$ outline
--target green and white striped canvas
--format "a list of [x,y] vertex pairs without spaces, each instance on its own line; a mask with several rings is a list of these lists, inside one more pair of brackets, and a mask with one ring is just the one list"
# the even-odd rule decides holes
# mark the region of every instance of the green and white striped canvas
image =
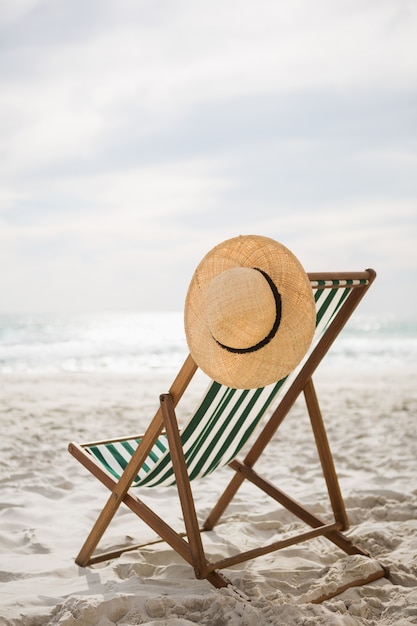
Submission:
[[[355,284],[365,284],[366,280],[351,280],[311,281],[316,304],[316,330],[312,345],[302,363],[286,378],[264,388],[248,390],[238,390],[229,388],[212,381],[194,413],[181,432],[182,445],[190,479],[204,476],[234,459],[254,431],[274,399],[284,391],[294,379],[304,363]],[[153,447],[149,455],[131,486],[141,486],[172,485],[176,483],[166,435],[161,435]],[[112,476],[118,479],[129,461],[140,440],[136,439],[127,439],[116,442],[94,445],[86,447]]]

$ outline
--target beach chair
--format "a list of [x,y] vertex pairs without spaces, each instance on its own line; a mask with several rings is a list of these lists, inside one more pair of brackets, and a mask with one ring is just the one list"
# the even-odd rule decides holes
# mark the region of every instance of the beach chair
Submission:
[[[175,408],[197,370],[194,360],[189,355],[168,392],[161,395],[159,408],[143,436],[83,444],[73,443],[69,444],[69,452],[111,491],[109,498],[75,560],[81,567],[120,556],[126,549],[131,550],[139,546],[130,546],[95,556],[95,549],[122,501],[194,568],[197,579],[206,579],[217,588],[230,584],[224,570],[244,561],[320,536],[325,537],[347,554],[369,555],[358,546],[353,544],[342,532],[348,528],[348,520],[312,379],[313,374],[374,280],[376,273],[370,269],[362,272],[330,273],[308,273],[316,304],[316,330],[310,349],[298,367],[285,378],[265,388],[245,390],[231,389],[211,380],[206,394],[185,426],[179,431]],[[315,514],[260,475],[253,467],[300,395],[304,396],[328,494],[333,520],[329,522]],[[305,530],[276,542],[213,561],[207,557],[203,545],[202,533],[213,529],[245,480],[249,481],[307,525]],[[233,477],[204,522],[199,525],[190,483],[226,465],[233,471]],[[142,491],[176,484],[185,527],[183,532],[177,532],[138,497]],[[362,584],[384,576],[386,572],[382,569],[368,578],[351,584]],[[244,445],[248,450],[243,460],[238,460],[237,455]],[[249,449],[248,442],[256,429],[260,432]]]

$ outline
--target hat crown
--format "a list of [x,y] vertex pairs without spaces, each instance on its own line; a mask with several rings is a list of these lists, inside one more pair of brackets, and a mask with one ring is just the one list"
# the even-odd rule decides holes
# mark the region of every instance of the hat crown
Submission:
[[206,308],[207,322],[213,338],[219,343],[229,348],[238,350],[251,348],[267,337],[274,325],[276,318],[276,301],[270,286],[261,272],[254,268],[246,267],[234,267],[219,274],[213,279],[207,289],[206,296]]

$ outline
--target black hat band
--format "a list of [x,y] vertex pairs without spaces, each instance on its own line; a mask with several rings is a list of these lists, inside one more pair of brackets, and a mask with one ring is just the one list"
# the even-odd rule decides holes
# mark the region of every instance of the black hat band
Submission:
[[282,307],[281,302],[281,297],[275,284],[271,278],[266,272],[259,268],[253,268],[261,273],[267,281],[270,287],[274,297],[276,308],[276,314],[273,326],[267,336],[258,343],[252,346],[245,348],[234,348],[221,343],[214,336],[213,338],[220,347],[232,353],[244,354],[254,352],[262,348],[270,342],[275,336],[280,324],[281,318],[281,311]]

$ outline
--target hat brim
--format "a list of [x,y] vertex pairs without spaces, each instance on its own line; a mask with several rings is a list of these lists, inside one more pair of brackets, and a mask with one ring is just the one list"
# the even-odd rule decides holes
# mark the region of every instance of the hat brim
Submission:
[[[262,387],[282,379],[290,373],[302,359],[311,343],[315,329],[315,303],[309,279],[300,262],[288,248],[271,238],[255,235],[245,235],[226,240],[208,252],[196,268],[188,289],[185,304],[184,320],[186,337],[190,353],[199,367],[210,377],[220,383],[233,388],[245,389]],[[277,331],[273,339],[259,350],[248,353],[231,353],[216,342],[211,333],[206,317],[206,292],[212,280],[221,273],[236,267],[258,268],[266,272],[275,284],[281,297],[281,320]]]

